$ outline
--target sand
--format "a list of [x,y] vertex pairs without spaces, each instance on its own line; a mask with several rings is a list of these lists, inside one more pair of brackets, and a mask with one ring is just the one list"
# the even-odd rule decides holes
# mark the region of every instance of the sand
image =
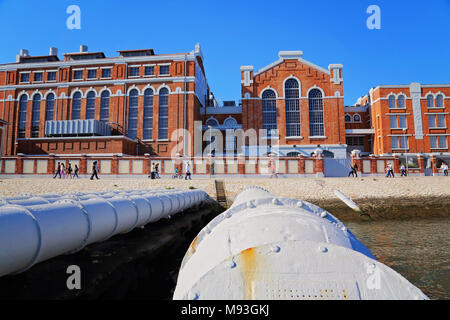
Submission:
[[[275,179],[255,178],[231,178],[219,179],[224,181],[226,189],[227,196],[231,201],[246,185],[257,185],[265,188],[276,196],[300,199],[307,201],[336,199],[332,191],[337,189],[353,199],[393,198],[392,199],[432,197],[446,199],[450,194],[450,177],[413,177],[388,179],[384,177],[343,178],[283,178]],[[107,177],[91,181],[85,178],[75,179],[25,178],[0,179],[0,197],[16,196],[25,193],[39,194],[54,193],[68,193],[76,191],[88,192],[95,191],[139,189],[165,189],[171,187],[179,189],[187,189],[192,186],[196,188],[205,190],[210,196],[215,197],[214,179],[194,178],[189,181],[167,178],[153,180],[145,178],[126,178],[114,179]]]

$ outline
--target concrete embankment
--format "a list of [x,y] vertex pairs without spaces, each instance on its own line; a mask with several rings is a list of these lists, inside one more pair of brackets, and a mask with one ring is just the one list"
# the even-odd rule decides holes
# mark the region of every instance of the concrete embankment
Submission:
[[[64,255],[56,257],[33,266],[30,270],[16,275],[9,275],[0,278],[0,299],[151,299],[171,299],[181,261],[192,240],[205,225],[224,209],[214,201],[209,200],[199,208],[192,208],[174,216],[170,219],[163,219],[156,223],[146,225],[143,229],[138,228],[124,235],[117,235],[104,242],[93,244],[74,254]],[[67,268],[72,265],[77,265],[81,271],[81,290],[69,290],[66,284],[68,277]]]

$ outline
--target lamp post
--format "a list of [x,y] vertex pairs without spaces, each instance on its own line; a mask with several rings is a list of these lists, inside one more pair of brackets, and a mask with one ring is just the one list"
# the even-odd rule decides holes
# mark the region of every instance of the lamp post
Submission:
[[403,130],[404,144],[405,154],[406,168],[406,172],[407,176],[409,174],[409,170],[407,154],[407,141],[406,130],[408,129],[404,128],[401,130]]

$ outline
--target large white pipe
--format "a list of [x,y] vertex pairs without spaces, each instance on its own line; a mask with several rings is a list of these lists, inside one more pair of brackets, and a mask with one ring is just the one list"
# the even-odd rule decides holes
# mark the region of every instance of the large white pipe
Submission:
[[231,208],[212,220],[197,236],[186,253],[181,266],[173,299],[217,299],[221,300],[262,299],[428,299],[423,293],[398,273],[376,260],[372,254],[347,228],[342,222],[328,212],[310,203],[293,199],[279,199],[260,187],[248,187],[237,196]]
[[79,193],[60,195],[55,194],[42,196],[24,195],[20,197],[2,198],[0,204],[0,276],[24,271],[37,263],[62,254],[75,252],[90,244],[108,239],[116,234],[127,233],[134,229],[170,216],[201,203],[207,197],[205,191],[155,190],[136,190],[124,191],[117,191],[93,193]]

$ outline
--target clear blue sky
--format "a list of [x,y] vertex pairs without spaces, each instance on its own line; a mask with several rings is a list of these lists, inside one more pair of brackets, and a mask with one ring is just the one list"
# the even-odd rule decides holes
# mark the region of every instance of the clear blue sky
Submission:
[[[217,1],[213,0],[179,1],[143,0],[139,1],[99,0],[82,1],[50,0],[35,1],[13,0],[0,0],[0,22],[1,38],[0,63],[13,62],[20,48],[30,49],[30,55],[46,55],[50,46],[58,47],[60,58],[62,53],[78,51],[80,43],[88,45],[90,51],[103,51],[108,56],[117,56],[116,50],[125,49],[154,48],[156,53],[168,53],[187,52],[193,50],[195,43],[200,42],[205,58],[206,72],[210,88],[220,100],[240,99],[240,65],[253,65],[257,70],[277,60],[279,50],[303,50],[305,59],[325,68],[331,63],[342,63],[344,67],[344,92],[346,105],[352,105],[358,97],[366,94],[371,87],[381,84],[408,84],[414,81],[430,84],[435,83],[450,83],[450,0],[417,1],[413,0],[353,0],[337,1],[333,0],[309,1],[299,0]],[[81,6],[81,30],[68,30],[66,26],[66,8],[73,4]],[[381,30],[369,30],[366,26],[367,15],[366,10],[372,3],[381,7]]]

